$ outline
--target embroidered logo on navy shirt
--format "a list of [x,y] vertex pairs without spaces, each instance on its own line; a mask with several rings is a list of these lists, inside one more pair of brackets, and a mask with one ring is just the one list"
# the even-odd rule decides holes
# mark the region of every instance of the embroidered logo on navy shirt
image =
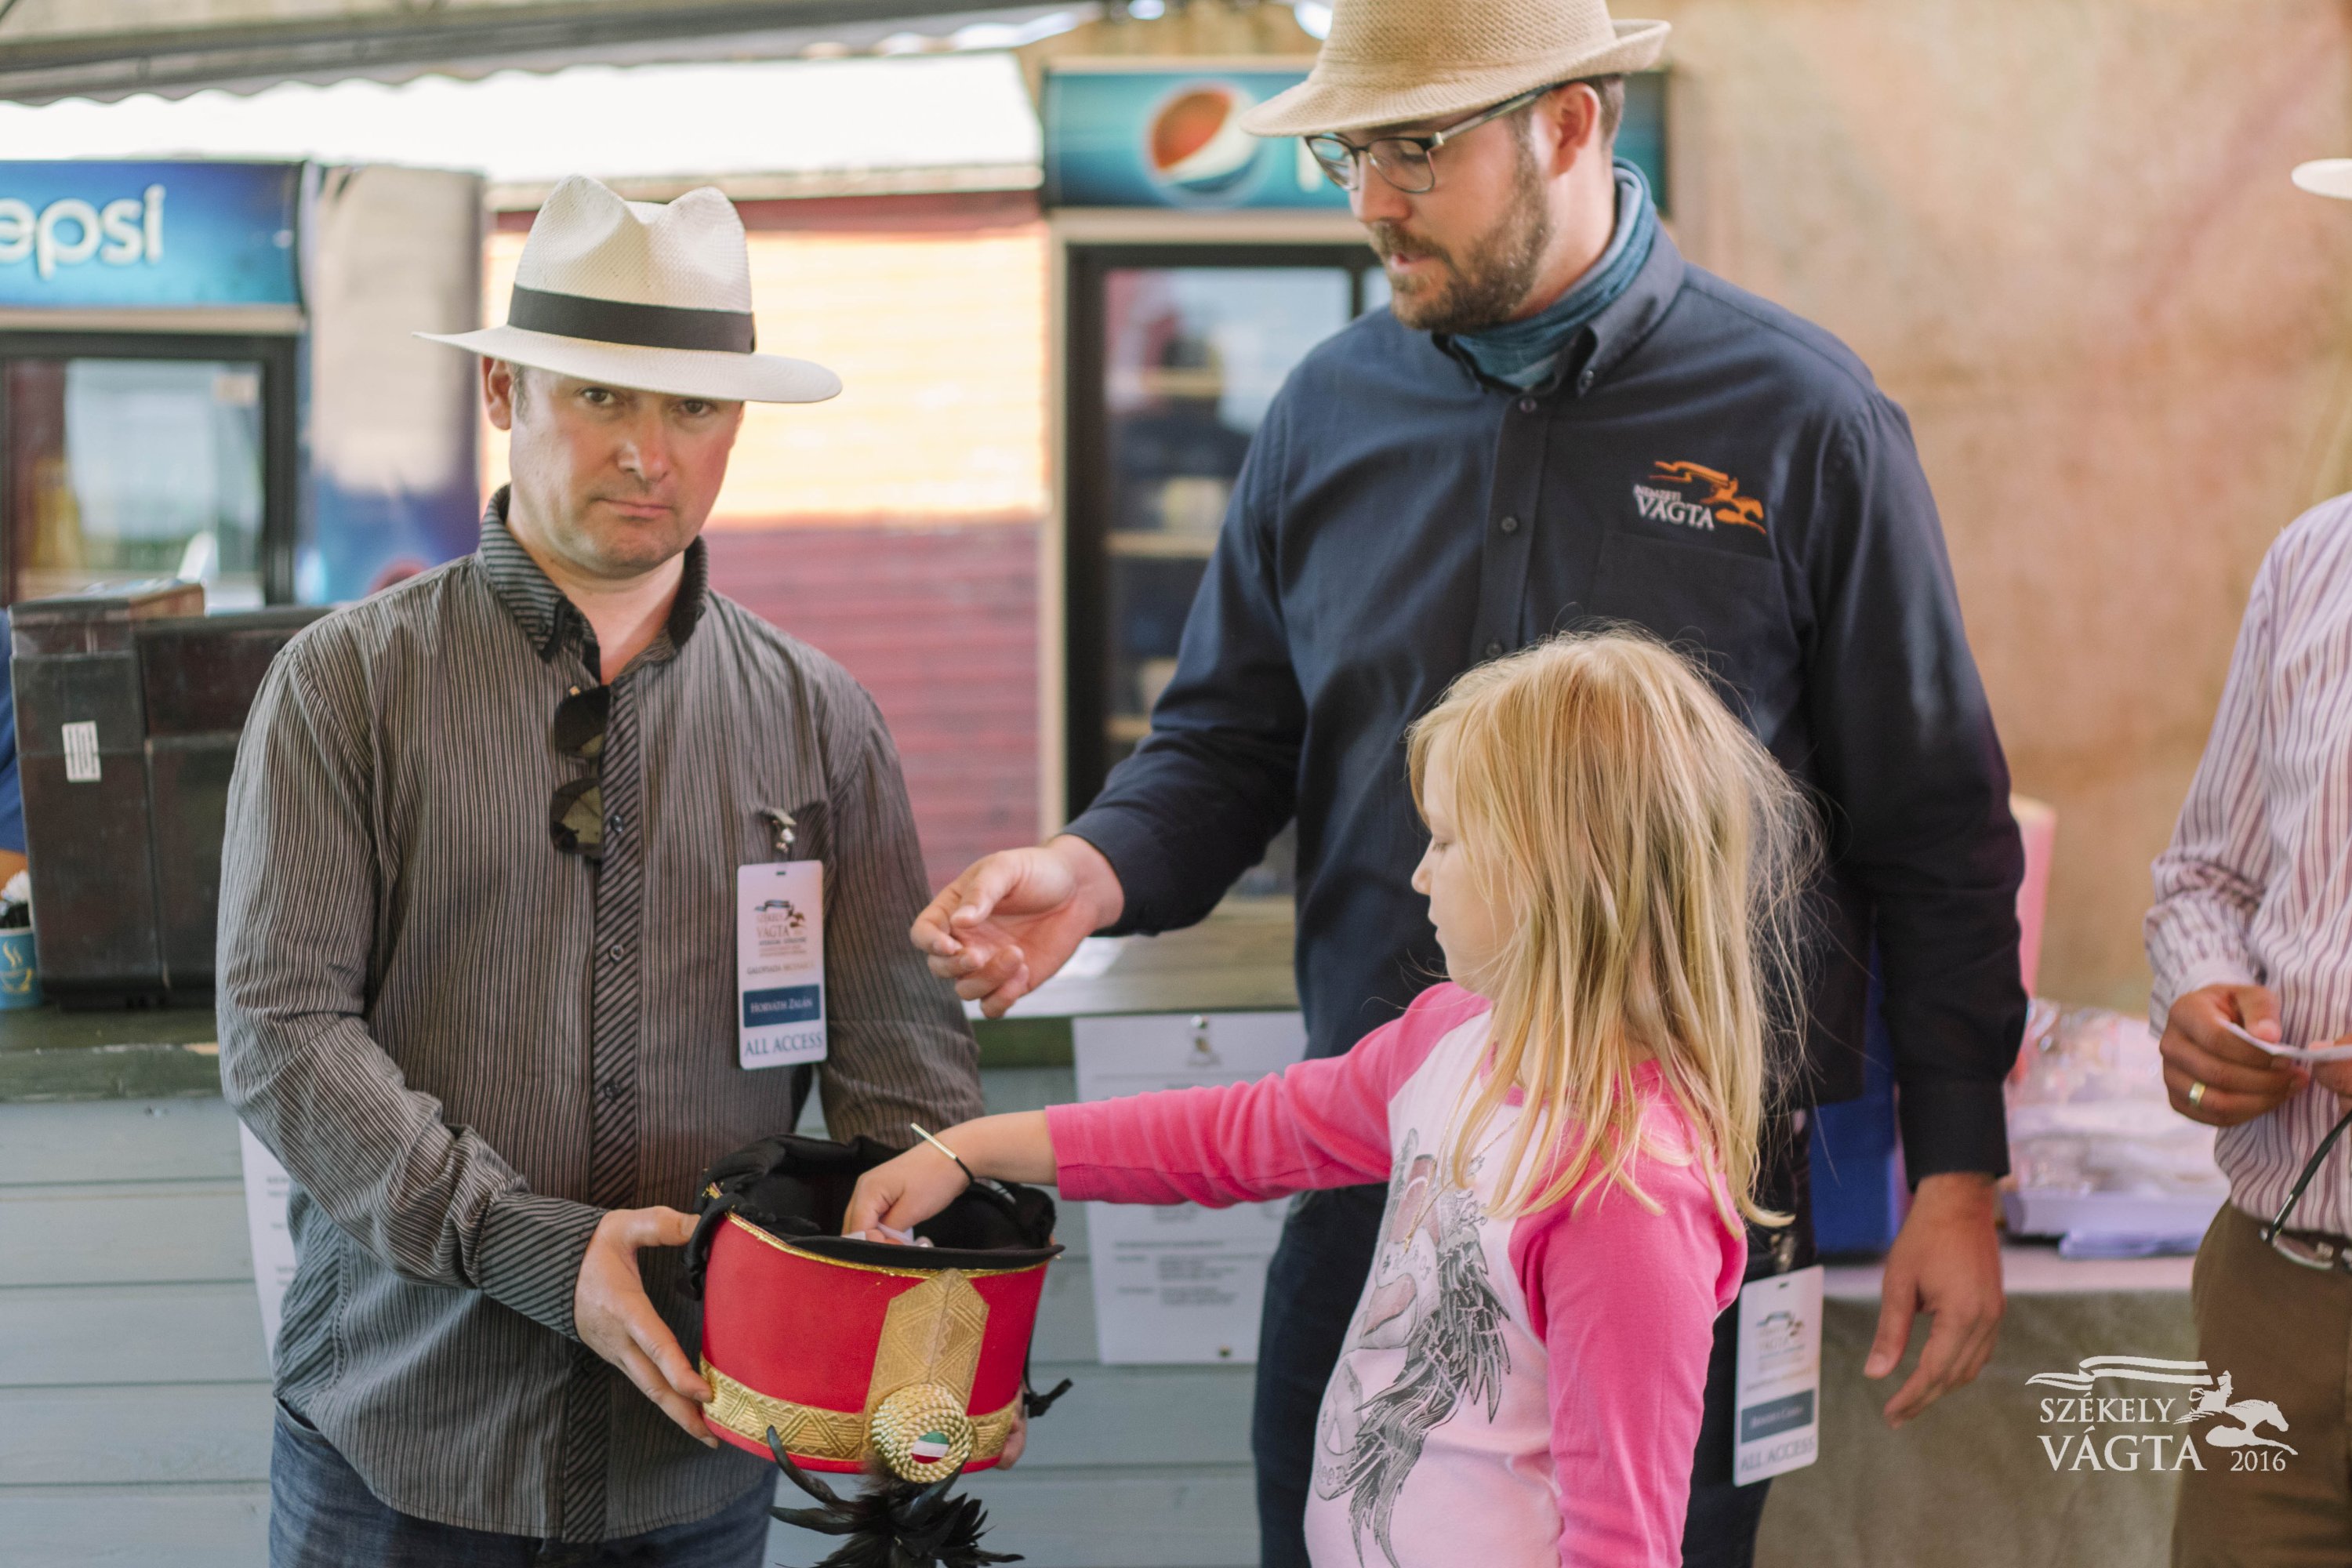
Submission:
[[1719,526],[1747,528],[1765,535],[1765,509],[1761,499],[1741,494],[1739,480],[1723,472],[1687,461],[1654,462],[1650,484],[1634,483],[1632,493],[1642,517],[1704,531],[1712,531]]

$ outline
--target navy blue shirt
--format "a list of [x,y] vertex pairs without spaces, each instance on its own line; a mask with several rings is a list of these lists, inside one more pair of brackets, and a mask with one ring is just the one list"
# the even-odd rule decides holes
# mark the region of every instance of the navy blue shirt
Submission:
[[1869,951],[1879,952],[1909,1174],[2007,1169],[2001,1086],[2025,1023],[2015,901],[2023,866],[2005,761],[1966,640],[1938,520],[1904,415],[1829,333],[1689,264],[1663,234],[1636,279],[1580,336],[1553,387],[1530,394],[1482,380],[1440,340],[1373,312],[1319,345],[1291,374],[1255,439],[1150,734],[1070,830],[1103,850],[1127,894],[1120,931],[1158,931],[1200,921],[1294,816],[1297,824],[1297,980],[1314,1055],[1336,1054],[1396,1014],[1443,966],[1424,901],[1408,884],[1426,838],[1410,798],[1402,736],[1463,669],[1557,631],[1608,619],[1633,623],[1702,653],[1727,700],[1822,806],[1831,851],[1797,1094],[1804,1101],[1859,1094]]

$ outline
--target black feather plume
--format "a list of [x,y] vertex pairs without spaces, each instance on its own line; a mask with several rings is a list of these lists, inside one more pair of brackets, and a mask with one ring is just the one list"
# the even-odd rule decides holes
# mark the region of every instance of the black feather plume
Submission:
[[766,1434],[772,1455],[784,1475],[820,1506],[798,1509],[771,1508],[772,1516],[784,1522],[830,1535],[846,1537],[843,1544],[814,1568],[979,1568],[1022,1560],[1019,1554],[987,1552],[978,1544],[986,1524],[984,1508],[977,1499],[949,1496],[961,1468],[926,1487],[885,1475],[869,1475],[862,1496],[844,1499],[824,1481],[799,1468],[784,1451],[773,1427]]

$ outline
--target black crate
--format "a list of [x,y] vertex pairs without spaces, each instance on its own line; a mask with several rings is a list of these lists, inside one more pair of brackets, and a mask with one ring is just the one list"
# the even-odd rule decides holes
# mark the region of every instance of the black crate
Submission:
[[40,970],[45,991],[66,1007],[207,1004],[212,996],[215,916],[228,781],[242,725],[271,658],[297,631],[326,612],[313,607],[282,607],[204,616],[201,588],[174,582],[21,602],[12,609],[12,673]]

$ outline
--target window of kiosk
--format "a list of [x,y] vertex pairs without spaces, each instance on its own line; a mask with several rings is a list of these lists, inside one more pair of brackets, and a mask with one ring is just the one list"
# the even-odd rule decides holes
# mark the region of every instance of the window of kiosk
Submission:
[[[1368,250],[1335,247],[1286,265],[1250,265],[1246,253],[1207,265],[1119,265],[1113,256],[1091,270],[1090,321],[1081,323],[1092,407],[1073,409],[1070,810],[1080,810],[1112,768],[1149,732],[1151,709],[1173,675],[1183,626],[1218,536],[1244,457],[1277,390],[1300,358],[1367,307],[1385,300],[1384,283]],[[1286,892],[1290,884],[1287,835],[1243,886],[1248,892]]]
[[275,514],[286,502],[272,495],[276,437],[267,390],[280,382],[268,354],[194,357],[183,353],[144,356],[134,348],[121,353],[0,353],[0,516],[5,519],[5,597],[9,601],[80,592],[103,584],[175,577],[203,584],[209,609],[247,608],[286,596],[271,591]]

